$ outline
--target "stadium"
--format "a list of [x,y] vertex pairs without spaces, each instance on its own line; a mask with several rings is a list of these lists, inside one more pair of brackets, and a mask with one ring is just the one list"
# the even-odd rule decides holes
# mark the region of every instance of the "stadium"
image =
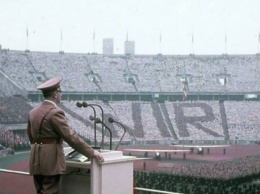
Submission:
[[[134,167],[133,178],[135,183],[134,190],[140,194],[157,193],[213,193],[255,194],[260,192],[260,134],[259,95],[260,55],[193,55],[166,55],[106,54],[88,53],[84,54],[60,52],[41,52],[0,49],[0,56],[1,105],[0,138],[1,149],[0,168],[28,172],[28,164],[30,145],[26,131],[28,112],[43,100],[41,92],[36,89],[38,85],[51,78],[58,76],[62,78],[62,103],[58,106],[64,110],[71,128],[93,146],[99,146],[102,142],[102,129],[99,124],[93,133],[94,124],[90,118],[94,113],[90,107],[82,107],[76,105],[84,102],[90,105],[99,105],[103,109],[96,109],[96,114],[100,119],[103,115],[104,121],[111,130],[112,138],[107,131],[104,135],[104,142],[105,149],[119,149],[126,155],[132,155],[145,159],[134,161]],[[0,193],[34,193],[31,176],[0,172]],[[124,136],[122,126],[108,122],[110,117],[124,125],[127,131]],[[185,149],[188,152],[177,152]],[[14,179],[16,187],[13,187]]]

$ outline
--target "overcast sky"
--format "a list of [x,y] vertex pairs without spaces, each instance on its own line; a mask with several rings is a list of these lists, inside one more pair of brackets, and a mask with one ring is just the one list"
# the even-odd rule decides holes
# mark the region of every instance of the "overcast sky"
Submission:
[[[198,54],[221,54],[226,52],[230,54],[254,54],[259,52],[260,12],[260,0],[0,0],[0,43],[3,48],[8,48],[11,50],[24,50],[28,47],[30,51],[46,51],[57,52],[62,49],[66,52],[86,53],[95,51],[102,54],[102,38],[114,38],[114,54],[122,54],[124,51],[124,43],[128,33],[128,40],[135,41],[136,49],[136,54],[155,54],[159,53],[172,55],[193,53]],[[27,42],[27,28],[28,30],[28,45]]]

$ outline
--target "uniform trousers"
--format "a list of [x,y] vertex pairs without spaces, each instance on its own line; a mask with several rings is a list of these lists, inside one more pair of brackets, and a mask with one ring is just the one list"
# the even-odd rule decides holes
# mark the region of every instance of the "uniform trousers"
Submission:
[[53,175],[49,176],[43,175],[34,175],[33,177],[34,181],[35,189],[36,187],[37,194],[59,194],[59,187],[60,175]]

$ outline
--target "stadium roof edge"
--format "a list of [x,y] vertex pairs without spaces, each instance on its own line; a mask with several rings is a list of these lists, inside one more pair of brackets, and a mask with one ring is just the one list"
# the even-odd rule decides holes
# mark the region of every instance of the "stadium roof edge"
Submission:
[[[254,53],[256,54],[162,54],[162,57],[200,57],[218,57],[222,56],[224,57],[241,56],[255,56],[260,54],[258,53]],[[111,55],[95,53],[82,53],[64,52],[65,56],[66,54],[81,55],[93,55],[102,56],[119,57],[123,57],[127,55],[123,54],[111,54]],[[158,54],[136,54],[131,56],[132,57],[145,57],[143,56],[157,57]],[[60,54],[59,51],[55,52],[47,51],[30,51],[30,53],[43,53],[56,54]],[[25,51],[21,50],[6,50],[4,51],[11,52],[25,53]]]

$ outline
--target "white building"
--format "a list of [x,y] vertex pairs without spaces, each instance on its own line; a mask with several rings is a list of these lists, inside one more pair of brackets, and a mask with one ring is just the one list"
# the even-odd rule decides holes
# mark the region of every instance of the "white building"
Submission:
[[113,43],[114,45],[113,40],[112,38],[106,38],[104,39],[103,40],[103,54],[109,54],[107,55],[112,54],[114,53],[114,47]]

